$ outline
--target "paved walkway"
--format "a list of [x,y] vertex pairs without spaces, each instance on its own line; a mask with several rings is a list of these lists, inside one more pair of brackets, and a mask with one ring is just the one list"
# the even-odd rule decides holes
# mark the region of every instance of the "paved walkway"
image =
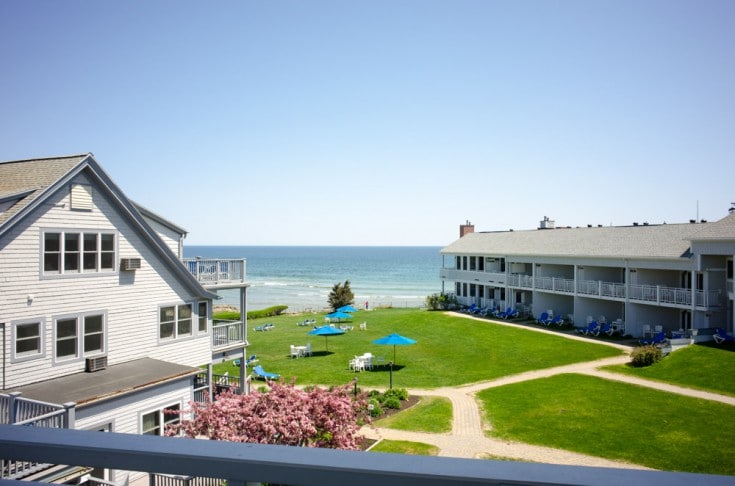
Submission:
[[[531,371],[494,380],[456,387],[426,390],[420,389],[408,389],[409,395],[439,396],[449,398],[453,407],[453,420],[451,434],[433,434],[367,426],[362,428],[361,433],[371,439],[405,440],[430,444],[440,448],[439,456],[467,458],[478,458],[486,456],[544,463],[606,467],[646,469],[642,466],[614,461],[563,450],[486,437],[479,407],[474,395],[480,390],[567,373],[576,373],[594,376],[699,398],[716,401],[735,406],[735,398],[615,373],[600,371],[601,367],[630,362],[629,353],[632,348],[614,343],[599,342],[626,351],[626,355],[616,357],[540,370]],[[562,334],[547,330],[498,321],[492,322],[539,332],[550,333],[571,339],[586,339],[579,336]],[[463,314],[453,314],[458,316],[488,321]]]

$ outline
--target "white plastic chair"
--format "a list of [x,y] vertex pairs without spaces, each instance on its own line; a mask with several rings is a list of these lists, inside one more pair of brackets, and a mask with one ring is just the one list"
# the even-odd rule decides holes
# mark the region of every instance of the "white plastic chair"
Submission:
[[305,350],[306,355],[311,356],[312,356],[312,353],[311,344],[309,341],[306,346],[306,352]]
[[293,358],[298,358],[300,355],[299,351],[298,351],[294,345],[290,345],[290,356],[293,360]]
[[364,322],[360,324],[360,330],[366,330],[367,328],[367,322]]
[[646,324],[645,323],[642,327],[642,332],[644,337],[652,335],[650,325]]

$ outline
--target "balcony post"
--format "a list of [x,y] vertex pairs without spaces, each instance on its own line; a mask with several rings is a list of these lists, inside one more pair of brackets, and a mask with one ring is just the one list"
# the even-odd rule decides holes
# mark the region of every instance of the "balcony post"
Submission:
[[17,421],[17,399],[23,394],[20,392],[11,392],[9,394],[8,417],[8,424],[15,424]]
[[240,278],[241,282],[244,282],[246,277],[246,259],[241,259],[241,273]]
[[656,285],[656,303],[660,305],[660,285]]
[[64,427],[70,429],[74,429],[75,425],[75,410],[76,402],[67,402],[63,404],[65,409],[64,420],[65,422]]

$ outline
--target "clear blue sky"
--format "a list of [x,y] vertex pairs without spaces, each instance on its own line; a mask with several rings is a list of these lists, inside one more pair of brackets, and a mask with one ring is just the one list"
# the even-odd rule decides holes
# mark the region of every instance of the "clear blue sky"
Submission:
[[696,217],[713,221],[725,216],[735,193],[735,0],[387,1],[66,1],[2,0],[0,8],[0,160],[91,152],[130,198],[191,231],[186,244],[313,245],[446,245],[458,237],[458,225],[468,218],[479,230],[534,229],[545,214],[561,225],[685,222]]

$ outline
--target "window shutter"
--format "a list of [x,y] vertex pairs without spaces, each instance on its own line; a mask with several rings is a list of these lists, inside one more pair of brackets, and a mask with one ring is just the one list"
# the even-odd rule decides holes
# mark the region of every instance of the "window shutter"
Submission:
[[92,210],[93,206],[92,189],[91,185],[83,184],[72,184],[71,191],[71,208],[78,210]]

